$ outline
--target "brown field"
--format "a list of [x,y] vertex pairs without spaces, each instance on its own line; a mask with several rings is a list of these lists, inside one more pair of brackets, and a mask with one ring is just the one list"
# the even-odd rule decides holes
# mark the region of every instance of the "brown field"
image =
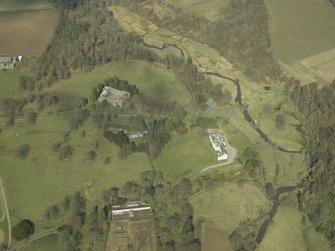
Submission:
[[42,53],[46,48],[49,42],[52,38],[58,21],[58,14],[56,10],[52,9],[47,9],[43,10],[36,10],[14,11],[8,11],[0,12],[0,29],[1,33],[0,38],[0,52],[2,53],[30,55],[37,55]]
[[151,210],[135,211],[134,213],[134,217],[130,218],[127,213],[119,216],[113,216],[112,222],[110,228],[105,251],[123,251],[127,250],[146,251],[156,251],[155,238],[155,233]]
[[270,34],[272,42],[272,46],[275,53],[282,61],[289,64],[331,49],[335,47],[335,24],[334,20],[335,16],[335,9],[328,0],[309,0],[308,3],[304,0],[265,0],[269,12],[270,22]]
[[201,238],[202,246],[202,251],[232,251],[234,250],[232,245],[230,241],[229,240],[229,236],[228,234],[224,232],[209,226],[205,224],[202,224],[202,234]]

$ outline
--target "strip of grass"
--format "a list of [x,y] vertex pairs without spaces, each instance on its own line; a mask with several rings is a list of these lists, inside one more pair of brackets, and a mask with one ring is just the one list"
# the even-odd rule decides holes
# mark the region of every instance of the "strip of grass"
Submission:
[[[40,117],[35,125],[18,124],[11,128],[3,128],[0,134],[0,141],[4,149],[0,155],[1,168],[0,173],[4,181],[10,209],[21,218],[28,218],[37,223],[43,222],[43,212],[49,206],[60,201],[66,196],[78,190],[85,191],[86,197],[91,203],[100,196],[101,191],[113,186],[120,186],[131,180],[137,180],[141,172],[151,168],[147,156],[143,153],[137,153],[130,155],[128,159],[124,161],[119,160],[117,156],[118,148],[104,138],[103,133],[91,120],[87,120],[84,127],[72,133],[68,144],[74,147],[74,155],[68,160],[60,161],[57,155],[52,153],[51,147],[54,142],[62,141],[64,132],[69,128],[70,115],[49,116]],[[24,160],[16,158],[16,150],[18,146],[23,144],[30,144],[31,150],[28,157]],[[97,153],[96,161],[87,160],[87,153],[94,148]],[[107,165],[103,162],[107,156],[112,156],[112,162]],[[81,138],[81,129],[86,129],[86,138]],[[97,140],[100,148],[95,149]]]
[[22,94],[19,90],[19,77],[23,75],[26,75],[31,73],[31,71],[27,69],[23,69],[25,70],[18,71],[14,70],[15,71],[0,71],[0,99],[3,98],[8,97],[12,97],[14,98],[18,96],[21,96]]

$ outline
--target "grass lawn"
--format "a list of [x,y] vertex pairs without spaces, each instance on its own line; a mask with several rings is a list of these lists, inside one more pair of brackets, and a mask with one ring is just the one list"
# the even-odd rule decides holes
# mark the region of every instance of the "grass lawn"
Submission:
[[58,234],[52,234],[47,236],[33,241],[29,243],[24,245],[20,250],[21,251],[57,251],[61,250],[61,242],[58,236]]
[[236,183],[231,183],[222,187],[195,195],[191,200],[194,211],[195,222],[203,221],[207,224],[231,234],[234,229],[239,225],[239,223],[248,219],[253,219],[257,217],[260,210],[267,208],[267,201],[262,191],[252,184],[237,185]]
[[[10,210],[21,218],[28,218],[37,223],[43,223],[43,212],[49,206],[58,202],[67,195],[79,190],[84,191],[89,202],[93,202],[100,194],[102,190],[115,186],[121,186],[127,181],[138,179],[141,172],[151,168],[147,156],[143,153],[134,153],[125,161],[119,160],[117,156],[118,148],[104,138],[101,130],[89,119],[82,128],[72,133],[68,144],[74,147],[74,155],[68,160],[60,161],[56,155],[51,152],[51,145],[56,142],[62,141],[64,132],[68,130],[70,119],[74,116],[68,115],[56,115],[54,116],[41,116],[35,125],[27,125],[22,122],[11,128],[2,128],[0,135],[0,145],[4,147],[0,153],[0,161],[1,167],[0,174],[3,178]],[[30,144],[31,150],[27,158],[22,160],[16,157],[16,148],[22,144]],[[93,149],[98,140],[100,143],[96,160],[92,161],[87,160],[87,152]],[[105,166],[104,161],[107,156],[112,156],[112,163]],[[86,137],[82,138],[80,134],[82,129],[86,129]],[[35,157],[37,161],[33,161]]]
[[331,5],[330,1],[320,0],[310,0],[307,5],[305,0],[283,0],[279,1],[269,0],[264,0],[269,10],[270,22],[270,33],[274,52],[281,60],[287,63],[291,63],[327,50],[334,48],[335,34],[335,22],[333,21],[335,17],[335,8]]
[[318,234],[315,230],[308,226],[304,226],[301,221],[303,214],[296,209],[295,208],[280,206],[273,220],[273,223],[269,227],[267,232],[262,242],[256,251],[265,251],[269,250],[278,251],[290,250],[299,251],[303,251],[307,250],[316,251],[321,250],[326,251],[331,250],[326,240],[322,239],[321,234]]
[[91,94],[91,89],[96,86],[105,79],[109,77],[117,76],[121,79],[128,80],[130,84],[135,84],[138,88],[142,97],[148,102],[167,103],[177,102],[180,105],[186,105],[190,100],[190,96],[187,89],[178,77],[159,64],[148,63],[143,61],[119,61],[96,67],[92,72],[82,72],[74,74],[70,79],[58,82],[50,88],[48,90],[62,96],[71,96],[72,98],[73,106],[76,106],[79,98],[82,97],[89,97]]
[[176,179],[180,179],[188,173],[199,171],[207,166],[217,163],[216,154],[211,147],[209,139],[207,135],[203,135],[200,131],[194,131],[182,136],[180,140],[173,139],[166,145],[161,154],[155,161],[157,169],[163,172],[166,177],[167,181],[175,181]]

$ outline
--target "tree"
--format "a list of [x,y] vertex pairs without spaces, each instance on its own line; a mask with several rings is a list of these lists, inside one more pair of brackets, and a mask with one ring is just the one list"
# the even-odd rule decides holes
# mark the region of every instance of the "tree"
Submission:
[[92,151],[89,151],[87,155],[88,155],[88,159],[94,161],[96,159],[97,155],[97,154],[94,150],[90,150]]
[[111,163],[112,158],[109,156],[105,158],[104,162],[106,165]]
[[33,111],[31,111],[27,113],[26,112],[25,119],[28,125],[29,124],[34,124],[36,122],[37,118],[37,113]]
[[29,144],[23,144],[25,145],[21,145],[17,148],[16,153],[17,157],[21,158],[22,159],[26,158],[30,151],[30,149],[31,149]]
[[263,106],[263,110],[266,115],[270,115],[272,113],[273,109],[272,105],[268,103],[265,103]]
[[24,219],[18,224],[12,228],[12,237],[18,241],[28,238],[34,234],[34,223],[31,221],[27,219]]
[[59,159],[62,160],[69,158],[73,153],[74,151],[73,147],[69,145],[66,145],[66,146],[60,149],[59,154]]
[[276,128],[281,129],[283,129],[285,125],[285,118],[282,114],[278,114],[275,119],[275,122]]
[[86,106],[88,103],[88,99],[85,97],[81,97],[79,100],[78,105],[79,109]]
[[16,116],[12,115],[10,117],[5,120],[5,124],[7,127],[11,127],[14,126],[15,122],[15,117]]

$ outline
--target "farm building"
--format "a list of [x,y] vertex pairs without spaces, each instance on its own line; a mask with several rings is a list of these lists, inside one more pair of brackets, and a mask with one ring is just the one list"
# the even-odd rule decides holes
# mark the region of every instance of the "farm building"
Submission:
[[123,91],[110,87],[106,86],[105,88],[104,86],[103,92],[100,94],[99,101],[104,101],[105,99],[108,103],[113,105],[114,106],[123,106],[124,102],[130,98],[130,93],[125,91]]
[[11,69],[15,68],[15,58],[11,57],[0,57],[0,69],[4,70]]
[[218,159],[218,161],[226,160],[228,159],[228,155],[226,150],[225,147],[226,146],[225,142],[224,135],[222,132],[218,131],[217,132],[213,132],[209,137],[213,148],[217,153]]

